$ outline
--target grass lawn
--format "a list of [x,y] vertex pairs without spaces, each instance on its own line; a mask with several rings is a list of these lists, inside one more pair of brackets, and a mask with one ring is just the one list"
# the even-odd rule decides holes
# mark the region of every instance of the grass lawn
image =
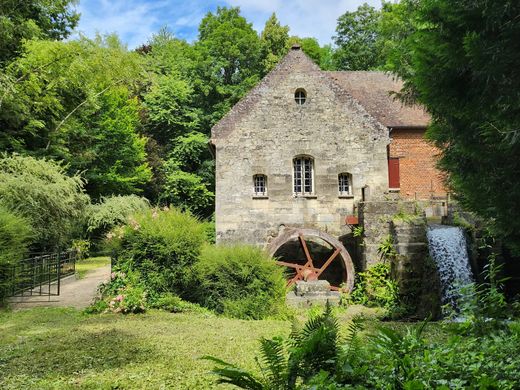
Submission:
[[89,257],[91,258],[84,259],[76,263],[76,275],[78,279],[84,278],[87,272],[97,268],[99,268],[110,264],[110,257]]
[[[213,364],[199,358],[205,355],[212,355],[248,368],[257,367],[254,359],[259,346],[258,341],[259,337],[272,337],[278,335],[288,335],[291,325],[289,321],[247,321],[192,314],[174,314],[158,311],[152,311],[145,314],[127,316],[114,314],[88,315],[73,309],[40,308],[20,311],[0,313],[0,389],[67,389],[71,388],[94,389],[198,389],[225,388],[216,386],[209,371]],[[371,318],[367,322],[369,330],[380,322],[373,316],[377,313],[353,308],[339,318],[344,324],[353,313],[363,312]],[[434,338],[440,330],[438,326],[430,325]],[[404,327],[403,323],[388,323],[393,327]]]

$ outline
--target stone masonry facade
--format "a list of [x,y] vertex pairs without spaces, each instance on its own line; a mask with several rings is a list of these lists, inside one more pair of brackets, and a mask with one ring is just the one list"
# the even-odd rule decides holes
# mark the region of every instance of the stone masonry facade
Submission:
[[[298,227],[315,228],[336,236],[346,233],[345,217],[355,213],[355,206],[362,198],[362,187],[368,187],[371,194],[383,194],[388,188],[387,149],[389,142],[388,130],[372,116],[325,72],[322,72],[301,50],[291,50],[276,68],[267,76],[212,129],[212,141],[216,156],[216,229],[218,242],[240,242],[265,245],[284,227]],[[294,193],[294,159],[300,156],[312,159],[313,192],[303,195]],[[351,174],[351,194],[340,196],[337,176],[343,173]],[[255,197],[253,175],[264,175],[267,179],[266,193]],[[306,92],[306,102],[300,105],[295,102],[295,92],[300,89]]]

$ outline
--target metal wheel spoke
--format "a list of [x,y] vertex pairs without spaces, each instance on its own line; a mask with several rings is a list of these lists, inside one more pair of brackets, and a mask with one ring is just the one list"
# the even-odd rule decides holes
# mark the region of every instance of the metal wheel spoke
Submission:
[[313,265],[313,261],[311,256],[310,255],[308,248],[303,235],[301,234],[300,233],[299,238],[300,242],[305,254],[307,260],[306,267],[309,263],[309,265]]
[[321,275],[321,274],[330,264],[337,256],[340,252],[340,250],[341,249],[337,248],[336,249],[333,254],[332,254],[318,271],[317,276]]

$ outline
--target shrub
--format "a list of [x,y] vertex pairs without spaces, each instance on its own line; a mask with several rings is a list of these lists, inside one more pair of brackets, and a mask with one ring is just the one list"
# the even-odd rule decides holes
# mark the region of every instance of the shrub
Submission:
[[109,230],[118,225],[126,223],[129,217],[133,214],[137,212],[143,211],[149,208],[149,203],[147,199],[134,195],[129,195],[125,196],[120,196],[102,197],[100,203],[89,205],[87,212],[87,230],[95,235],[98,235]]
[[15,155],[9,156],[5,154],[0,157],[0,203],[17,214],[26,218],[33,228],[36,250],[49,250],[61,248],[69,244],[73,237],[78,234],[86,206],[90,200],[83,190],[83,181],[78,175],[67,177],[64,167],[53,161]]
[[155,301],[151,303],[151,307],[164,310],[169,312],[176,313],[199,313],[208,314],[211,312],[206,309],[196,304],[186,301],[179,297],[175,295],[170,293],[166,293],[158,297]]
[[0,207],[0,306],[2,305],[12,285],[12,267],[26,255],[30,241],[32,237],[32,230],[28,222],[25,218],[18,216],[1,206]]
[[190,268],[196,261],[202,245],[206,239],[205,229],[202,223],[188,213],[184,213],[175,209],[151,209],[139,213],[130,218],[129,223],[122,227],[114,229],[107,237],[109,246],[114,252],[116,259],[116,263],[121,269],[137,271],[141,274],[143,281],[151,294],[157,295],[167,292],[171,292],[182,296],[190,273]]
[[283,314],[285,309],[286,282],[281,268],[263,251],[254,247],[242,245],[243,246],[205,246],[195,267],[191,290],[195,293],[195,300],[204,306],[226,315],[238,318],[251,319],[260,319],[270,316],[275,316]]
[[141,276],[138,272],[130,271],[127,272],[118,271],[111,273],[111,280],[99,286],[100,298],[86,310],[89,313],[110,312],[127,314],[132,313],[140,313],[145,311],[147,306],[147,292],[145,286],[141,280]]
[[380,263],[373,266],[364,272],[356,274],[356,280],[353,291],[348,295],[347,300],[350,303],[365,305],[371,307],[375,306],[390,309],[394,308],[398,303],[398,291],[396,283],[390,278],[390,264]]

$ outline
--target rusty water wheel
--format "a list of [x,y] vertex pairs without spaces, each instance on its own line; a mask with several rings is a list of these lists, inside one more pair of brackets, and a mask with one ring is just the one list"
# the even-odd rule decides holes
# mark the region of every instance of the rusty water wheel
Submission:
[[[277,264],[287,267],[293,271],[293,275],[288,281],[288,285],[292,285],[298,281],[303,280],[307,281],[316,280],[322,275],[333,262],[341,261],[346,274],[342,285],[331,285],[331,290],[337,290],[341,289],[349,292],[352,290],[354,282],[354,267],[350,256],[348,252],[339,240],[328,234],[315,229],[294,228],[290,229],[286,229],[270,244],[269,249],[270,255],[274,256],[279,249],[285,244],[291,241],[298,240],[305,256],[305,264],[298,263],[297,260],[277,261]],[[333,248],[332,254],[318,267],[307,244],[306,239],[314,239],[316,238],[322,240]]]

